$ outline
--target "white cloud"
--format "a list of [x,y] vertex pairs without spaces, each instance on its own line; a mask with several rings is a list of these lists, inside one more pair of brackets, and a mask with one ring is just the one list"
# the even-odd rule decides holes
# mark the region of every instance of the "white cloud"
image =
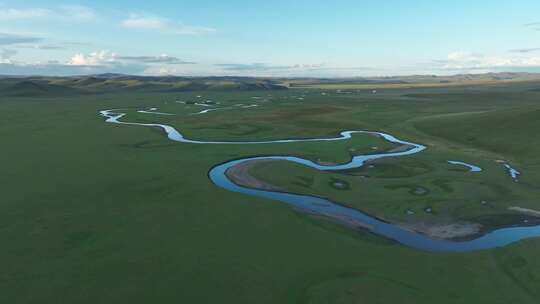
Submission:
[[535,22],[531,23],[525,24],[525,27],[538,31],[540,31],[540,22]]
[[0,33],[0,45],[12,45],[16,44],[33,43],[39,42],[43,39],[39,37],[26,35],[9,33]]
[[169,64],[173,65],[182,64],[193,64],[193,62],[191,62],[185,61],[173,56],[170,56],[166,54],[161,54],[163,55],[155,56],[118,56],[117,59],[127,61],[137,62],[144,63],[152,63]]
[[86,75],[106,73],[140,74],[144,71],[138,66],[118,66],[114,65],[110,66],[82,66],[63,64],[56,61],[49,61],[45,63],[24,63],[18,62],[4,63],[0,62],[0,74],[7,75],[48,75],[59,76],[82,75]]
[[91,8],[79,5],[66,5],[59,8],[59,15],[66,17],[73,20],[82,21],[91,21],[97,19],[97,15],[95,11]]
[[112,52],[104,50],[100,50],[87,54],[87,55],[80,53],[74,55],[68,60],[67,64],[77,66],[99,66],[122,65],[156,66],[160,64],[164,64],[170,66],[191,64],[195,64],[193,62],[185,61],[173,56],[171,56],[164,54],[157,56],[120,56]]
[[138,29],[154,29],[161,30],[167,28],[164,20],[160,18],[156,17],[140,17],[136,15],[131,15],[129,19],[127,19],[122,22],[122,26],[127,28]]
[[318,70],[327,68],[324,63],[310,64],[304,64],[282,65],[269,65],[262,63],[242,64],[244,63],[227,63],[225,64],[218,64],[214,65],[221,68],[226,71],[232,71],[236,72],[245,71],[253,71],[257,72],[266,71],[290,71],[313,70]]
[[300,69],[318,69],[326,67],[324,63],[317,63],[315,64],[296,64],[291,66],[291,68]]
[[169,75],[186,76],[222,76],[227,75],[216,69],[213,65],[201,64],[169,65],[171,64],[156,64],[154,65],[149,65],[142,71],[142,75],[153,76],[165,76]]
[[53,12],[48,9],[37,8],[23,9],[5,8],[7,9],[0,9],[0,21],[6,21],[24,19],[28,19],[44,17],[49,16]]
[[177,70],[175,67],[163,66],[158,68],[158,74],[162,76],[171,75],[173,75],[179,72]]
[[61,45],[47,44],[37,44],[35,45],[25,46],[22,48],[30,48],[38,50],[61,50],[66,48],[66,47]]
[[461,71],[472,70],[493,71],[513,68],[517,68],[540,67],[540,57],[528,54],[530,52],[499,55],[489,55],[477,53],[465,52],[455,52],[449,54],[445,60],[438,60],[435,62],[438,68],[445,70],[463,70]]
[[101,51],[93,52],[87,55],[80,53],[76,54],[70,58],[67,65],[80,66],[100,66],[109,65],[115,63],[116,59],[116,55],[108,51],[102,50]]
[[508,52],[518,53],[522,53],[539,52],[540,50],[540,48],[524,48],[520,49],[513,49]]
[[65,60],[50,60],[46,62],[33,62],[15,61],[10,58],[17,54],[15,50],[7,49],[0,49],[0,74],[19,75],[84,75],[106,73],[117,73],[139,75],[161,75],[182,74],[186,72],[195,75],[197,72],[189,72],[197,69],[197,64],[192,63],[185,61],[173,56],[164,55],[154,56],[121,56],[109,51],[103,50],[92,52],[87,54],[79,53],[72,56]]
[[40,19],[58,21],[70,21],[85,22],[97,19],[97,15],[93,9],[85,6],[77,5],[65,5],[54,8],[28,8],[24,9],[8,8],[0,8],[0,21],[8,21],[30,19]]
[[136,14],[131,14],[128,19],[122,21],[121,24],[124,28],[144,30],[151,30],[158,31],[164,33],[179,35],[198,35],[207,34],[215,32],[215,29],[207,27],[195,26],[190,26],[179,23],[166,18],[155,16],[144,16]]
[[7,64],[5,63],[9,64],[12,63],[11,58],[17,54],[18,53],[16,50],[8,49],[1,49],[0,52],[0,63]]

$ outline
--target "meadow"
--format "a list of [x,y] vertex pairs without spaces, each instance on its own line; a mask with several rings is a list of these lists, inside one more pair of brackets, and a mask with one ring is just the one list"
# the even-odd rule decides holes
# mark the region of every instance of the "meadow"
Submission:
[[[277,202],[229,192],[212,185],[207,172],[217,164],[239,158],[258,155],[295,155],[322,162],[344,162],[357,152],[392,149],[392,145],[372,136],[355,136],[352,141],[249,145],[201,145],[172,142],[159,129],[108,124],[97,112],[107,109],[122,109],[127,113],[126,120],[144,123],[164,123],[174,126],[190,139],[243,141],[336,136],[341,130],[369,130],[385,132],[429,147],[424,153],[398,160],[382,160],[353,172],[323,173],[282,162],[255,168],[253,174],[288,191],[326,196],[383,218],[401,222],[468,220],[482,223],[487,230],[537,218],[507,209],[513,205],[540,211],[540,142],[535,137],[540,128],[540,82],[520,82],[442,87],[383,88],[374,93],[371,89],[315,87],[257,91],[115,92],[48,97],[30,96],[0,96],[0,137],[2,141],[2,199],[0,203],[0,237],[5,247],[0,253],[0,303],[217,303],[538,303],[540,299],[540,239],[529,239],[501,248],[469,253],[432,253],[412,249],[371,234],[305,215]],[[452,159],[474,163],[485,170],[477,175],[445,162]],[[516,184],[497,160],[504,160],[523,173]],[[206,107],[194,104],[210,101],[226,109],[196,115]],[[154,107],[170,116],[136,112]],[[333,186],[336,179],[349,185],[346,191]]]

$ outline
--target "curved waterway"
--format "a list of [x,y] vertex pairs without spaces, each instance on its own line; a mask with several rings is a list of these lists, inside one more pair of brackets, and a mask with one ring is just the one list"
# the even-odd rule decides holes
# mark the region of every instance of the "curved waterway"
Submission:
[[140,110],[136,111],[139,113],[148,114],[162,115],[166,115],[171,116],[176,114],[160,112],[157,112],[158,108],[151,108],[147,110]]
[[482,170],[480,167],[470,164],[460,161],[453,161],[449,160],[448,163],[454,165],[458,165],[468,167],[470,172],[481,172]]
[[509,175],[511,176],[515,183],[516,182],[517,182],[519,177],[521,174],[522,173],[512,167],[507,163],[505,163],[504,166],[507,170]]
[[497,229],[471,240],[461,241],[434,239],[424,235],[381,220],[355,209],[346,207],[330,200],[315,196],[255,189],[238,185],[229,179],[226,173],[228,169],[248,161],[261,160],[280,160],[298,163],[318,170],[329,171],[335,171],[360,167],[367,161],[383,158],[398,157],[416,154],[427,148],[422,145],[398,139],[391,135],[379,132],[363,131],[342,131],[338,137],[330,138],[290,139],[267,141],[234,142],[220,141],[207,141],[191,140],[186,138],[172,126],[157,124],[145,124],[119,121],[126,113],[117,113],[121,110],[106,110],[99,113],[110,123],[156,127],[162,128],[171,140],[187,143],[202,144],[259,144],[316,141],[333,141],[350,139],[352,134],[357,133],[376,134],[390,142],[406,146],[408,148],[403,151],[354,156],[348,163],[327,166],[318,164],[312,161],[297,157],[283,156],[270,156],[252,157],[230,161],[213,167],[208,174],[214,184],[229,191],[282,202],[306,213],[327,217],[355,227],[361,227],[373,233],[398,242],[404,245],[421,250],[447,252],[465,252],[489,249],[504,246],[525,239],[540,236],[540,226],[516,227]]

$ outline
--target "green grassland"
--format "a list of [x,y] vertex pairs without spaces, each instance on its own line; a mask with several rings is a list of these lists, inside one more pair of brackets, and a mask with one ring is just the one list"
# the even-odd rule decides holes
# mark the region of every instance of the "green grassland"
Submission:
[[[432,253],[411,249],[363,232],[349,229],[298,213],[281,203],[229,192],[214,186],[206,174],[215,165],[232,159],[258,155],[296,155],[326,162],[342,162],[359,152],[390,149],[391,145],[371,136],[355,136],[352,141],[261,145],[200,145],[171,142],[159,129],[108,124],[97,114],[100,109],[125,109],[129,121],[173,124],[190,139],[249,140],[334,136],[341,130],[370,130],[388,132],[400,138],[427,145],[429,149],[415,156],[383,161],[354,172],[321,174],[286,162],[260,169],[261,177],[298,192],[327,196],[380,216],[405,221],[476,217],[498,214],[511,215],[505,208],[510,204],[540,210],[540,142],[535,138],[540,128],[540,83],[523,82],[465,87],[393,89],[342,94],[334,90],[306,89],[252,91],[126,92],[41,97],[33,96],[0,96],[0,137],[2,141],[2,199],[0,203],[0,238],[4,246],[0,254],[0,303],[437,303],[538,303],[540,299],[540,239],[529,239],[503,248],[464,254]],[[237,108],[192,116],[204,108],[175,102],[201,100],[220,102],[220,108],[239,104],[260,104],[253,108]],[[476,175],[445,163],[450,158],[483,166],[485,171]],[[519,183],[513,183],[496,159],[505,159],[523,173]],[[135,112],[150,107],[178,115],[162,116]],[[351,190],[338,190],[331,186],[334,180],[345,180]],[[428,204],[435,209],[433,215],[420,212]],[[409,208],[418,211],[410,219],[403,211]],[[420,185],[427,193],[414,192]],[[489,207],[479,204],[487,199]]]

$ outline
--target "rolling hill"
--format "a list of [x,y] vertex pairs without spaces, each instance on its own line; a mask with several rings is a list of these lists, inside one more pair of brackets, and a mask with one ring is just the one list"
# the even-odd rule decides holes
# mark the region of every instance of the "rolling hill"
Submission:
[[95,94],[124,92],[178,92],[201,91],[245,91],[299,89],[306,88],[333,90],[384,89],[431,88],[444,87],[490,85],[505,83],[531,82],[536,83],[540,82],[540,74],[526,73],[490,73],[484,74],[444,76],[422,75],[383,77],[323,78],[260,78],[225,76],[221,77],[139,76],[107,73],[96,75],[64,77],[54,77],[38,76],[32,77],[0,76],[0,96],[50,97],[83,94]]
[[164,77],[135,76],[116,74],[103,74],[99,75],[66,77],[6,77],[0,78],[0,96],[46,97],[79,94],[96,94],[127,91],[132,92],[142,91],[147,92],[176,92],[199,91],[242,91],[265,90],[282,90],[287,88],[275,80],[243,77],[209,77],[201,78],[168,76]]

